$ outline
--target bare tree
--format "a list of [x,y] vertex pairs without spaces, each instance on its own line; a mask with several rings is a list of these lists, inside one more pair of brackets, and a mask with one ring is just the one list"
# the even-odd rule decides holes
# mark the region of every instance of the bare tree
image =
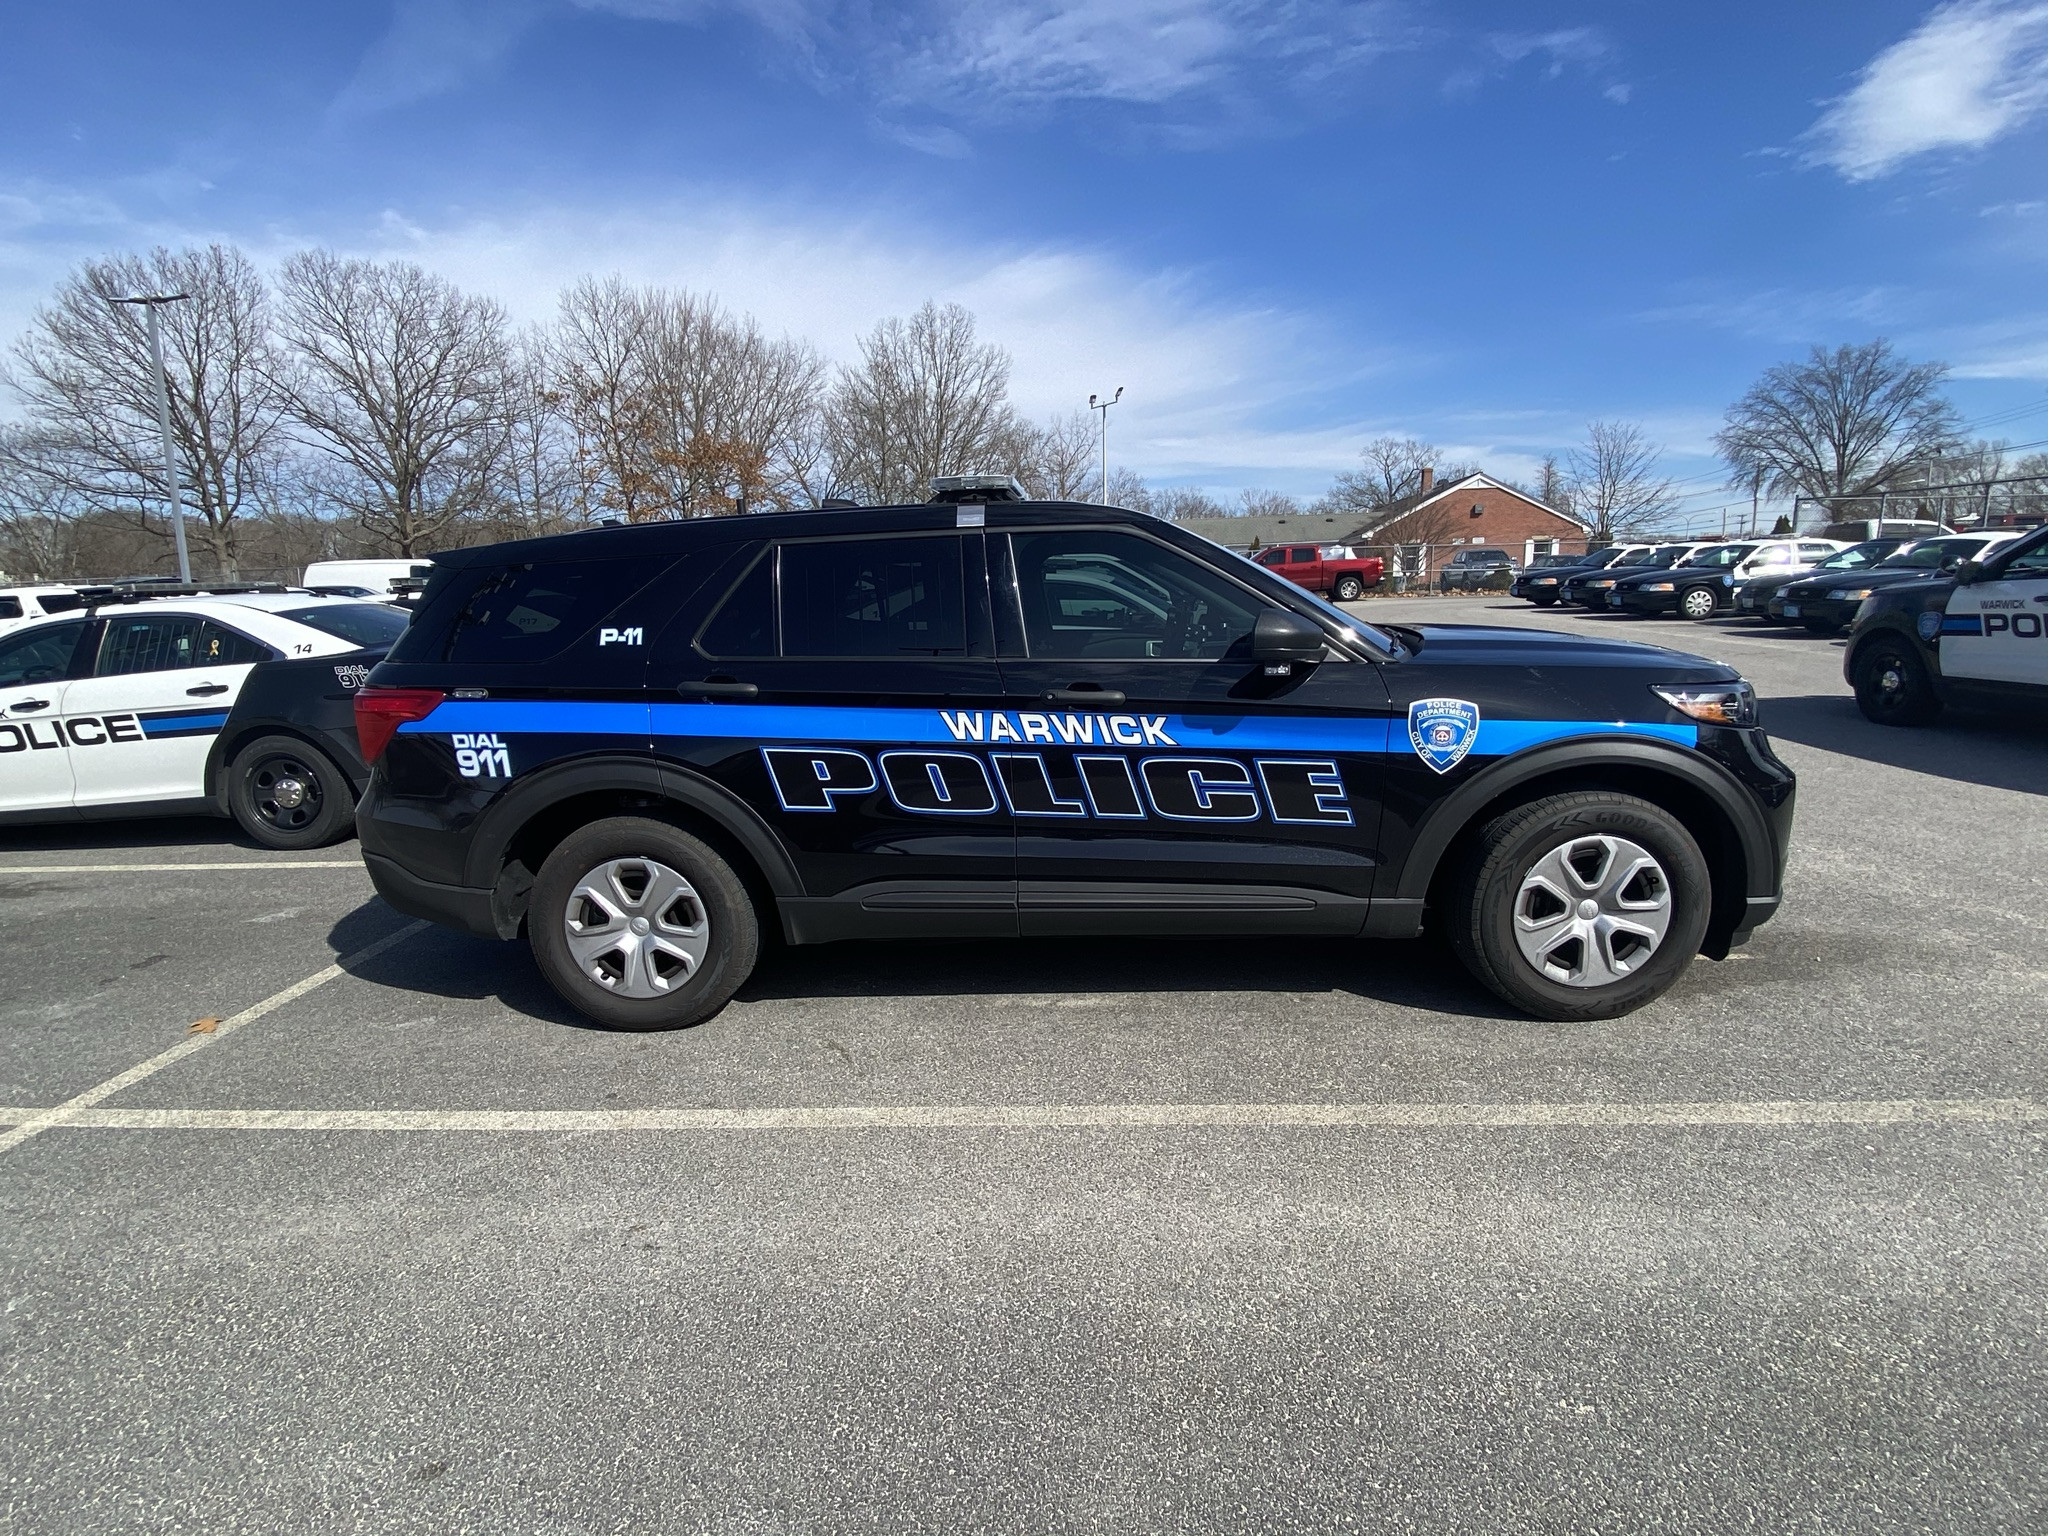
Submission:
[[642,295],[616,276],[602,282],[587,277],[561,295],[557,339],[557,375],[576,440],[576,459],[584,514],[614,511],[632,520],[666,511],[665,492],[652,457],[657,439],[656,408],[647,379],[651,321]]
[[1948,453],[1960,436],[1957,414],[1941,392],[1948,370],[1944,363],[1909,364],[1882,338],[1862,346],[1814,347],[1805,362],[1774,366],[1728,411],[1715,445],[1734,471],[1730,483],[1744,489],[1757,482],[1772,495],[1814,497],[1825,501],[1886,491],[1912,464]]
[[1288,517],[1301,515],[1303,508],[1301,503],[1295,498],[1273,490],[1248,489],[1240,493],[1237,510],[1243,516],[1271,516]]
[[289,445],[275,373],[269,295],[255,267],[235,248],[216,245],[202,249],[156,250],[86,263],[64,281],[15,348],[10,378],[31,422],[65,440],[69,487],[97,507],[119,509],[169,529],[153,361],[144,318],[136,306],[116,306],[112,300],[140,293],[181,292],[185,302],[160,306],[175,458],[186,504],[197,513],[204,548],[221,574],[236,574],[238,522]]
[[506,442],[509,352],[504,311],[493,301],[469,295],[413,264],[347,260],[317,249],[293,256],[283,269],[284,334],[291,356],[281,375],[292,414],[331,463],[323,488],[385,544],[404,557],[419,554],[461,518],[487,507],[498,458]]
[[1540,467],[1538,480],[1534,495],[1537,500],[1557,511],[1569,515],[1573,509],[1572,491],[1569,478],[1563,469],[1556,454],[1552,453],[1544,456]]
[[520,334],[513,342],[507,378],[505,440],[497,462],[496,519],[510,536],[559,531],[575,522],[579,499],[575,445],[564,393],[560,386],[552,336],[536,326]]
[[884,319],[860,344],[861,362],[842,368],[827,405],[827,423],[836,476],[863,500],[873,503],[920,501],[929,494],[930,481],[940,475],[987,470],[1002,465],[1018,427],[1007,397],[1010,359],[1001,347],[976,342],[973,316],[961,306],[927,303],[913,317]]
[[1586,443],[1569,454],[1571,496],[1577,519],[1587,526],[1590,539],[1610,541],[1623,534],[1640,529],[1671,513],[1679,505],[1669,479],[1657,473],[1661,454],[1637,424],[1595,420],[1588,425]]
[[79,516],[88,509],[74,486],[82,476],[69,461],[64,444],[45,431],[20,425],[0,426],[0,566],[11,580],[30,582],[46,581],[73,575],[71,531]]
[[1052,417],[1042,426],[1020,423],[1005,465],[1036,499],[1084,500],[1096,494],[1100,479],[1097,429],[1086,413],[1079,411]]

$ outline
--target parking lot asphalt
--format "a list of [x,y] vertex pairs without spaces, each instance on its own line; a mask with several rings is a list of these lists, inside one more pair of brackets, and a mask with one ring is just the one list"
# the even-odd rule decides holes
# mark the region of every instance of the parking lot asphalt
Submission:
[[415,927],[374,900],[351,844],[289,859],[242,846],[224,826],[171,822],[0,833],[0,1201],[4,1531],[539,1530],[2017,1531],[2048,1526],[2048,1119],[2041,997],[2048,994],[2048,731],[1972,719],[1907,733],[1864,723],[1840,678],[1840,645],[1795,632],[1536,612],[1500,598],[1371,600],[1368,618],[1537,625],[1676,645],[1740,665],[1802,790],[1785,911],[1747,947],[1626,1020],[1565,1027],[1509,1015],[1432,944],[1102,942],[932,943],[776,952],[717,1020],[671,1036],[588,1029],[553,998],[523,950]]

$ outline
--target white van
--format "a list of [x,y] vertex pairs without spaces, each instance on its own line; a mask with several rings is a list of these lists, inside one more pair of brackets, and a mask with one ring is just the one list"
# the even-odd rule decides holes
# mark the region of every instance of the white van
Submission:
[[395,582],[412,577],[425,578],[432,570],[431,561],[423,559],[364,559],[314,562],[305,569],[302,585],[311,589],[336,592],[342,595],[368,595],[382,598],[392,595]]

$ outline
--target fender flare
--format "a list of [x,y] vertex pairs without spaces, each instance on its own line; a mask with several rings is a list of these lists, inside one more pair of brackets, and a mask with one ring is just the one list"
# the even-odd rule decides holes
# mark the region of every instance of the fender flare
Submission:
[[513,841],[532,819],[565,799],[596,792],[625,791],[680,803],[713,821],[749,854],[777,899],[805,894],[793,860],[772,828],[738,796],[688,769],[646,758],[600,757],[582,759],[546,768],[516,783],[484,813],[471,840],[463,884],[480,890],[495,888]]
[[1491,765],[1432,806],[1417,828],[1393,895],[1415,903],[1424,900],[1444,855],[1486,805],[1523,782],[1559,772],[1609,766],[1663,773],[1706,795],[1736,829],[1744,864],[1745,897],[1774,896],[1779,862],[1773,833],[1748,793],[1729,771],[1709,759],[1652,742],[1615,739],[1580,740],[1544,744]]

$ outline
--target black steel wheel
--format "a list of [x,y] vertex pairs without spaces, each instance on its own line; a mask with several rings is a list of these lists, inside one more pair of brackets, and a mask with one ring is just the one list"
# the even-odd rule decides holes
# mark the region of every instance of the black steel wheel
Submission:
[[226,773],[228,810],[245,833],[266,847],[284,850],[314,848],[338,841],[353,830],[355,799],[352,785],[336,763],[301,739],[269,735],[241,748]]
[[1943,705],[1929,671],[1910,641],[1903,636],[1882,634],[1864,643],[1853,668],[1856,703],[1867,719],[1879,724],[1905,727],[1926,724],[1940,714]]

